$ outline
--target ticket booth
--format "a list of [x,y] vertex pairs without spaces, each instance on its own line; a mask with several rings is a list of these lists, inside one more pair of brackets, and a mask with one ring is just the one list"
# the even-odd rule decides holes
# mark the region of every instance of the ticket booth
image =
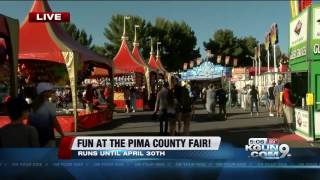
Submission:
[[296,102],[295,113],[295,132],[306,139],[313,141],[320,139],[320,53],[319,49],[320,39],[320,5],[314,5],[306,9],[298,16],[292,19],[290,23],[290,31],[289,56],[290,54],[289,66],[291,73],[292,88],[295,104]]

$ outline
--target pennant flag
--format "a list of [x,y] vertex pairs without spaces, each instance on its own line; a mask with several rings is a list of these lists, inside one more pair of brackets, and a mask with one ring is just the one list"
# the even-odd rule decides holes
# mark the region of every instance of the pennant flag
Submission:
[[230,58],[230,56],[226,56],[225,59],[225,63],[226,65],[229,64]]
[[312,0],[300,0],[299,3],[299,12],[301,12],[305,9],[312,5]]
[[184,63],[183,66],[183,70],[187,70],[188,66],[188,63]]
[[198,66],[201,62],[201,58],[197,58],[196,63]]
[[194,61],[192,59],[190,62],[190,67],[191,69],[194,65]]
[[270,32],[266,32],[265,37],[264,46],[265,44],[265,50],[269,51],[267,50],[269,50],[270,42]]
[[221,55],[218,55],[217,58],[217,63],[220,64],[221,63],[221,59],[222,59]]

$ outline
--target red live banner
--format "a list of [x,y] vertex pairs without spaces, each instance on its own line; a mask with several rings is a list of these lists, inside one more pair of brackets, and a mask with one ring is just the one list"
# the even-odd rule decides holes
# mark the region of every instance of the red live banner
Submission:
[[70,22],[70,13],[68,12],[30,12],[29,15],[29,22]]

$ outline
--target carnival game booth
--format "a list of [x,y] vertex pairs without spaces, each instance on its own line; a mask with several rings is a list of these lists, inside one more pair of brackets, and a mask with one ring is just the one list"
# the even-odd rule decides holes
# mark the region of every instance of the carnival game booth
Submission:
[[[18,74],[21,78],[27,85],[34,86],[39,82],[46,81],[53,83],[57,87],[64,87],[66,86],[70,88],[71,107],[72,108],[57,112],[57,119],[65,132],[69,132],[88,129],[106,123],[111,122],[112,118],[112,111],[109,107],[98,109],[89,113],[79,108],[79,101],[77,97],[77,93],[78,85],[81,85],[84,80],[91,75],[94,67],[99,67],[108,70],[111,79],[112,77],[112,61],[98,55],[84,47],[74,40],[65,32],[58,23],[30,23],[27,16],[25,20],[20,28],[19,47],[19,70]],[[30,12],[52,12],[47,1],[34,1],[33,5]]]
[[208,60],[204,60],[198,65],[192,68],[187,70],[180,73],[181,77],[182,80],[187,81],[199,81],[208,82],[203,85],[207,85],[206,86],[210,83],[215,82],[219,84],[221,84],[224,77],[230,77],[231,75],[231,68],[229,67],[225,67],[221,65],[217,65]]
[[17,80],[16,75],[17,71],[18,53],[18,44],[19,24],[18,20],[13,19],[4,15],[0,14],[0,128],[11,122],[8,116],[6,116],[5,109],[5,102],[10,96],[13,97],[17,95]]
[[135,110],[139,110],[139,111],[143,110],[144,105],[143,104],[143,97],[142,89],[146,84],[145,74],[147,71],[147,67],[139,60],[138,60],[132,55],[126,42],[127,38],[125,34],[125,29],[124,29],[120,48],[113,60],[113,66],[115,70],[114,73],[114,83],[115,87],[114,98],[115,109],[118,110],[124,111],[126,103],[124,99],[129,98],[124,96],[131,96],[132,99],[132,93],[134,93],[135,101]]
[[294,108],[295,129],[295,133],[303,137],[308,140],[319,140],[320,136],[320,87],[319,89],[320,81],[320,42],[319,44],[320,36],[320,4],[316,5],[313,5],[303,11],[297,16],[292,19],[289,25],[290,26],[289,39],[289,68],[291,72],[291,83],[293,96],[293,100],[296,105]]

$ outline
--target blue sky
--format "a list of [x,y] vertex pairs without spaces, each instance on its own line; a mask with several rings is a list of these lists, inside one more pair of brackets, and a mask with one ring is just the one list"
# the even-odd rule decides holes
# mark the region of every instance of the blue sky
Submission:
[[[71,20],[79,27],[84,29],[93,36],[93,43],[102,45],[106,40],[103,34],[104,29],[110,20],[113,14],[130,14],[140,16],[149,21],[153,22],[158,17],[163,17],[171,20],[184,21],[190,25],[195,32],[197,39],[197,45],[201,50],[201,54],[204,54],[203,41],[208,41],[212,36],[215,31],[221,28],[227,28],[233,30],[236,36],[242,37],[251,35],[261,42],[264,42],[264,34],[269,30],[272,23],[277,22],[279,29],[279,44],[283,52],[287,53],[288,49],[288,40],[289,42],[288,32],[290,17],[290,12],[289,1],[199,1],[109,1],[48,1],[53,11],[67,11],[71,13]],[[22,22],[31,6],[34,1],[0,1],[0,13],[18,19]]]

